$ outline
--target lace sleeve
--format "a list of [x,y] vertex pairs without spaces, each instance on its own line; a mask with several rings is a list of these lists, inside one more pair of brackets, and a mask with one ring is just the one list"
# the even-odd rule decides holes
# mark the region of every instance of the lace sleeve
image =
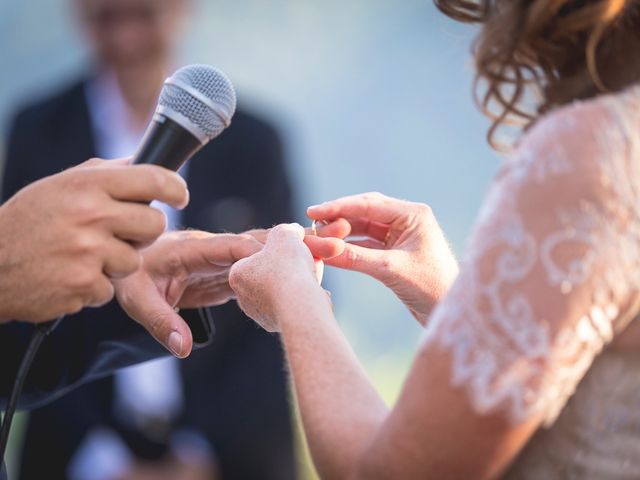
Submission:
[[515,423],[539,414],[547,426],[553,422],[600,351],[627,323],[637,297],[640,271],[640,223],[638,215],[639,148],[628,141],[629,135],[608,109],[593,104],[574,106],[555,113],[538,124],[522,141],[515,155],[497,178],[476,223],[459,277],[448,296],[435,311],[425,332],[424,347],[435,344],[451,354],[453,386],[465,388],[473,407],[478,413],[503,412]]

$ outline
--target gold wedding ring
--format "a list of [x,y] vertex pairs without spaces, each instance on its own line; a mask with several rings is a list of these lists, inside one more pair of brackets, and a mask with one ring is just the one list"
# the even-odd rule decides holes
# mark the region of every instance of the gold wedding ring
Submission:
[[385,247],[388,247],[388,245],[391,233],[390,228],[385,235],[384,243]]
[[329,225],[329,222],[328,222],[324,220],[320,221],[314,220],[313,221],[311,225],[311,229],[312,235],[317,236],[318,232],[317,231],[317,227],[318,223],[322,223],[324,225]]

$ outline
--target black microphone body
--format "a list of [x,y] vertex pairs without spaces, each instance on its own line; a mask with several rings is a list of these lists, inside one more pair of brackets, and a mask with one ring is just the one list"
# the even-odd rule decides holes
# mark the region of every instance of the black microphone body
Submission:
[[134,164],[151,164],[161,166],[174,171],[178,171],[182,165],[194,155],[203,145],[195,136],[179,124],[164,115],[156,114],[148,128],[140,148],[134,158]]

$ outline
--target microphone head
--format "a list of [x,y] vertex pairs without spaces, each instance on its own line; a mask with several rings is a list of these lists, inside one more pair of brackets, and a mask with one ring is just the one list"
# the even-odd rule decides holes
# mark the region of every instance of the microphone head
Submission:
[[236,109],[236,94],[233,85],[224,73],[208,65],[196,65],[184,66],[166,80],[160,95],[159,103],[156,113],[169,118],[183,127],[191,133],[204,145],[221,134],[223,130],[229,126]]

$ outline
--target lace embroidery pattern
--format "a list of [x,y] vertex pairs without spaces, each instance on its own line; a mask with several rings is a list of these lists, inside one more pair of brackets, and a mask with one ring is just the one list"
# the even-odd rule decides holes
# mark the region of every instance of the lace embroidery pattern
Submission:
[[[496,411],[505,412],[513,422],[520,422],[534,415],[541,415],[546,426],[553,423],[597,355],[623,326],[620,321],[624,309],[640,285],[640,148],[620,123],[620,105],[640,97],[639,88],[616,97],[594,100],[602,104],[571,107],[552,115],[535,127],[494,185],[478,218],[459,278],[449,295],[433,314],[425,333],[425,346],[435,344],[449,351],[452,358],[452,384],[465,388],[475,410],[482,414]],[[583,125],[583,116],[598,113],[596,124],[605,127],[594,130]],[[623,109],[637,132],[640,125],[637,114],[631,115],[628,107]],[[532,207],[531,203],[541,200],[547,207],[545,211]]]

